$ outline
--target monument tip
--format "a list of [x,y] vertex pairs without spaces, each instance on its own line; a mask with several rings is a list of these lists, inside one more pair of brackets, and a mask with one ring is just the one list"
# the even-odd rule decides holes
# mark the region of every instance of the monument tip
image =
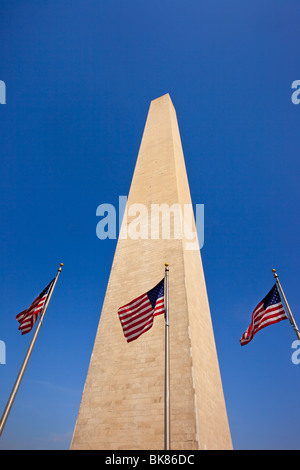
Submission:
[[166,93],[152,100],[152,102],[155,101],[159,100],[168,99],[172,104],[172,101],[169,93]]

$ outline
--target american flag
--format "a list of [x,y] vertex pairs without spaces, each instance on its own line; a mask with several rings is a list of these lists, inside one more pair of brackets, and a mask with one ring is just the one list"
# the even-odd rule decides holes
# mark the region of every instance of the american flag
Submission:
[[286,314],[282,303],[279,294],[276,284],[275,284],[270,291],[264,298],[257,306],[254,310],[252,316],[252,322],[248,328],[242,336],[240,340],[241,346],[245,345],[251,341],[257,332],[265,327],[275,323],[279,322],[288,318]]
[[131,342],[147,331],[152,327],[155,316],[165,313],[164,306],[164,278],[156,286],[146,293],[138,297],[129,303],[119,308],[118,313],[123,330],[123,332],[127,342]]
[[54,278],[34,301],[29,308],[23,311],[16,316],[17,321],[20,323],[19,328],[21,331],[22,335],[30,332],[34,325],[39,315],[42,311],[49,292],[52,285],[54,281]]

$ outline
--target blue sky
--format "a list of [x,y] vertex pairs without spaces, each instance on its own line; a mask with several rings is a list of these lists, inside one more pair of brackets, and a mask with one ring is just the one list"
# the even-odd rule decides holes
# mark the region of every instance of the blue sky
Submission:
[[234,449],[300,449],[300,366],[292,363],[292,342],[297,338],[287,320],[260,331],[250,344],[242,348],[238,341],[249,324],[253,309],[273,285],[272,268],[276,268],[296,321],[300,324],[298,284],[300,106],[292,103],[292,81],[300,79],[300,5],[298,1],[234,0],[209,2],[169,0],[61,1],[2,0],[0,20],[0,79],[6,83],[6,105],[0,105],[1,166],[0,177],[0,214],[2,225],[0,236],[0,306],[0,339],[6,344],[6,364],[0,364],[0,407],[2,413],[32,336],[21,336],[14,316],[28,306],[55,275],[61,261],[64,266],[22,383],[0,441],[0,449],[69,449],[116,244],[115,240],[99,240],[96,235],[96,208],[103,203],[118,204],[118,197],[128,193],[150,101],[166,93],[170,94],[177,113],[193,203],[205,205],[205,241],[201,251]]

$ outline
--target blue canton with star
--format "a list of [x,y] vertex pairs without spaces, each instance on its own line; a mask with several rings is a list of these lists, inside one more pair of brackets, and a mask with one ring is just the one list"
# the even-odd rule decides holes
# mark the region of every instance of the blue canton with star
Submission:
[[263,300],[264,308],[265,309],[270,306],[278,303],[282,301],[281,300],[277,288],[276,284],[275,284],[268,294],[267,294]]
[[163,296],[164,294],[164,278],[163,280],[159,282],[156,286],[149,291],[147,293],[149,299],[153,309],[154,308],[157,300],[157,299]]

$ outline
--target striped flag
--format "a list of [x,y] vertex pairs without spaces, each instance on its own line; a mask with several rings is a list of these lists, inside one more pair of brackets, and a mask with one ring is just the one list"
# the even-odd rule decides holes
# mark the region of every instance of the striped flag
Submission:
[[257,306],[253,312],[252,317],[252,321],[250,325],[241,338],[240,342],[242,346],[248,344],[252,340],[254,336],[257,332],[265,327],[275,323],[279,322],[288,318],[286,314],[277,289],[277,285],[275,284],[270,291],[264,298]]
[[164,306],[164,278],[152,289],[146,293],[138,297],[129,303],[119,308],[118,313],[123,330],[123,332],[127,342],[131,342],[147,331],[152,327],[155,316],[165,313]]
[[19,328],[21,331],[22,335],[30,332],[34,325],[39,315],[42,311],[49,292],[52,285],[54,281],[54,278],[49,284],[34,301],[29,308],[23,311],[16,316],[17,321],[20,323]]

